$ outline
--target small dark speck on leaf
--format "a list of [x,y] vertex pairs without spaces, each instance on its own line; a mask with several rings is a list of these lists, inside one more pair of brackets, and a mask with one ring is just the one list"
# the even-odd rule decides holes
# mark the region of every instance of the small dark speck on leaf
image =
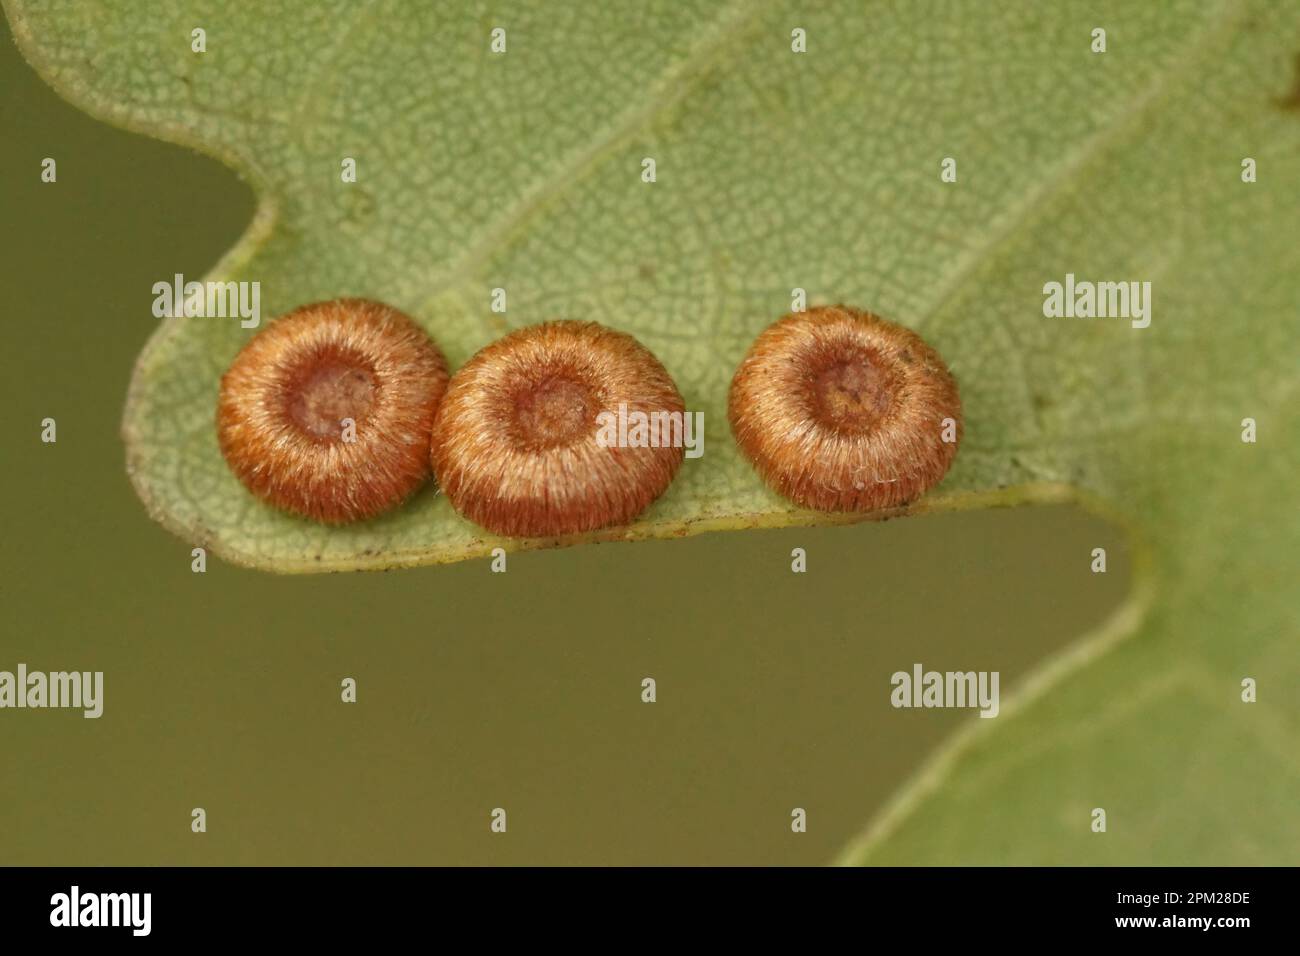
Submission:
[[1294,56],[1293,67],[1293,78],[1291,87],[1287,93],[1276,101],[1277,107],[1282,110],[1300,113],[1300,52]]
[[363,226],[369,223],[375,212],[376,204],[372,195],[365,189],[352,185],[344,193],[342,202],[344,219],[347,224],[353,226]]

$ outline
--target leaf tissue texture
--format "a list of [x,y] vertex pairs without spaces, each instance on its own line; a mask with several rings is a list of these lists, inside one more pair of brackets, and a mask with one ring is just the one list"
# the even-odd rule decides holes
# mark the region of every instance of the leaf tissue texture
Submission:
[[[672,488],[632,525],[581,540],[676,536],[704,530],[847,520],[798,510],[766,489],[735,448],[724,415],[729,378],[757,332],[790,308],[793,288],[806,289],[809,305],[847,302],[916,330],[941,353],[961,385],[966,437],[949,477],[912,511],[1071,496],[1100,507],[1130,527],[1143,567],[1133,600],[1106,632],[1088,637],[1018,692],[997,720],[974,721],[845,853],[849,862],[1290,862],[1300,858],[1297,662],[1296,353],[1300,299],[1300,94],[1300,5],[1271,2],[1053,3],[630,3],[477,5],[380,2],[151,3],[4,0],[23,54],[66,97],[102,119],[216,154],[254,184],[261,207],[247,234],[207,279],[261,282],[264,320],[306,302],[346,295],[381,299],[415,317],[457,365],[509,329],[555,318],[594,320],[634,334],[662,360],[707,427],[703,458],[687,461]],[[230,318],[162,319],[137,366],[123,420],[130,473],[150,512],[171,529],[237,563],[286,572],[439,563],[547,542],[501,542],[462,520],[432,486],[388,517],[327,529],[268,509],[243,490],[220,458],[213,421],[219,376],[252,332]],[[1151,282],[1149,328],[1118,318],[1045,317],[1044,283],[1078,280]],[[1107,808],[1109,832],[1090,832],[1091,808]],[[1244,677],[1259,680],[1259,702],[1240,701]],[[507,289],[507,312],[490,310],[492,289]],[[139,314],[113,320],[153,322],[145,289]],[[490,32],[506,29],[506,53],[491,52]],[[806,30],[807,53],[791,52],[793,29]],[[1244,418],[1257,421],[1257,442],[1240,440]],[[356,160],[356,183],[340,180],[343,159]],[[206,53],[191,51],[193,29],[206,30]],[[1091,50],[1096,27],[1107,30],[1106,53]],[[956,182],[940,178],[944,158],[956,159]],[[1257,163],[1257,182],[1242,181],[1244,159]],[[641,179],[643,159],[655,159],[655,182]]]

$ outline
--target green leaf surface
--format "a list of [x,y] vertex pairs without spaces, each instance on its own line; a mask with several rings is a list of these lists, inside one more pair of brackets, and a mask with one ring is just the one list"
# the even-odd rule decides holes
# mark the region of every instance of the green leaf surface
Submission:
[[[725,396],[732,371],[757,332],[789,308],[792,287],[808,289],[810,303],[850,302],[917,329],[945,356],[962,387],[967,436],[950,477],[913,511],[1075,496],[1130,526],[1142,560],[1133,598],[1104,632],[1086,637],[1012,693],[998,720],[973,720],[845,854],[846,862],[1295,862],[1300,844],[1295,568],[1300,532],[1295,503],[1300,161],[1300,6],[1272,2],[1052,3],[651,3],[468,5],[385,2],[156,3],[4,0],[23,53],[64,96],[108,121],[215,153],[251,181],[261,198],[257,220],[209,278],[260,281],[265,315],[344,294],[384,299],[418,318],[456,365],[510,328],[559,317],[593,319],[633,333],[659,356],[706,423],[705,453],[635,525],[596,536],[608,540],[837,520],[796,510],[768,491],[738,454],[726,427]],[[153,515],[177,532],[238,563],[287,572],[436,563],[549,542],[499,542],[462,520],[432,488],[385,519],[328,529],[276,513],[252,500],[223,465],[212,424],[219,376],[250,333],[228,318],[163,321],[138,363],[123,423],[132,478]],[[1065,277],[1152,282],[1152,323],[1043,317],[1043,284]],[[1241,703],[1240,680],[1259,679],[1259,704]],[[493,26],[508,29],[508,53],[488,51]],[[508,313],[489,311],[490,289],[508,289]],[[1107,808],[1108,833],[1090,832],[1091,808]],[[357,159],[358,183],[340,182],[341,158]],[[958,182],[940,181],[942,158],[957,158]],[[792,28],[807,30],[808,53],[791,53]],[[1258,421],[1258,443],[1240,441],[1244,417]],[[1258,183],[1241,181],[1243,157],[1258,161]],[[657,183],[640,181],[642,158],[657,160]],[[1108,32],[1108,52],[1090,51],[1093,27]],[[190,52],[193,28],[207,30],[207,53]],[[203,196],[181,214],[202,228]],[[151,322],[145,289],[139,315],[105,319]]]

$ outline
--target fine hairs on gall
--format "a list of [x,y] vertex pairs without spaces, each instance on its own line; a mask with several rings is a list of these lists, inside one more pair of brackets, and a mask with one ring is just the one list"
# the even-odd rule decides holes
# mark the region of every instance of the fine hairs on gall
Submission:
[[683,447],[619,447],[600,444],[598,418],[602,412],[617,414],[621,405],[632,412],[685,414],[684,402],[673,381],[656,357],[632,337],[592,322],[560,321],[518,329],[481,350],[452,378],[435,420],[431,456],[438,483],[462,516],[497,534],[520,537],[543,537],[573,534],[630,522],[669,486],[684,458]]
[[273,321],[245,345],[221,380],[217,419],[220,448],[232,471],[254,495],[275,506],[325,523],[340,523],[373,517],[399,504],[429,478],[429,446],[434,415],[448,383],[448,369],[440,350],[409,317],[382,303],[358,299],[342,299],[303,306]]
[[729,393],[728,413],[735,440],[765,481],[779,493],[805,507],[825,511],[870,511],[901,506],[917,498],[942,479],[955,457],[962,433],[962,411],[956,383],[940,356],[916,334],[862,310],[831,305],[785,316],[759,334],[738,368]]

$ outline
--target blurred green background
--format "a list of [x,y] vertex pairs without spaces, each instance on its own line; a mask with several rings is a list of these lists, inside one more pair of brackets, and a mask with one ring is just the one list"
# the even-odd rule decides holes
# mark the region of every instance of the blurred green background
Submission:
[[[2,353],[5,532],[0,540],[0,670],[104,670],[104,717],[86,721],[77,710],[0,710],[0,864],[350,864],[355,863],[814,864],[828,862],[947,734],[974,712],[892,710],[889,675],[918,661],[930,668],[1000,670],[1003,695],[1040,660],[1104,619],[1127,591],[1128,559],[1122,532],[1069,506],[989,511],[832,528],[718,534],[683,540],[512,554],[507,574],[490,574],[487,561],[390,573],[281,578],[210,562],[206,574],[191,573],[189,546],[151,522],[128,484],[117,426],[133,361],[151,332],[154,281],[203,275],[251,220],[253,195],[231,172],[197,153],[104,126],[63,103],[24,63],[0,19],[0,267],[8,342]],[[1089,550],[1109,550],[1110,573],[1089,573]],[[808,574],[790,573],[791,548],[808,549]],[[492,808],[508,810],[508,833],[489,833]],[[41,444],[40,421],[57,419],[58,444]],[[807,809],[808,833],[791,833],[790,810]],[[208,833],[191,833],[191,808],[206,808]],[[40,182],[42,158],[57,159],[58,183]],[[358,703],[340,702],[342,678],[357,679]],[[657,680],[658,702],[640,702],[641,679]]]

